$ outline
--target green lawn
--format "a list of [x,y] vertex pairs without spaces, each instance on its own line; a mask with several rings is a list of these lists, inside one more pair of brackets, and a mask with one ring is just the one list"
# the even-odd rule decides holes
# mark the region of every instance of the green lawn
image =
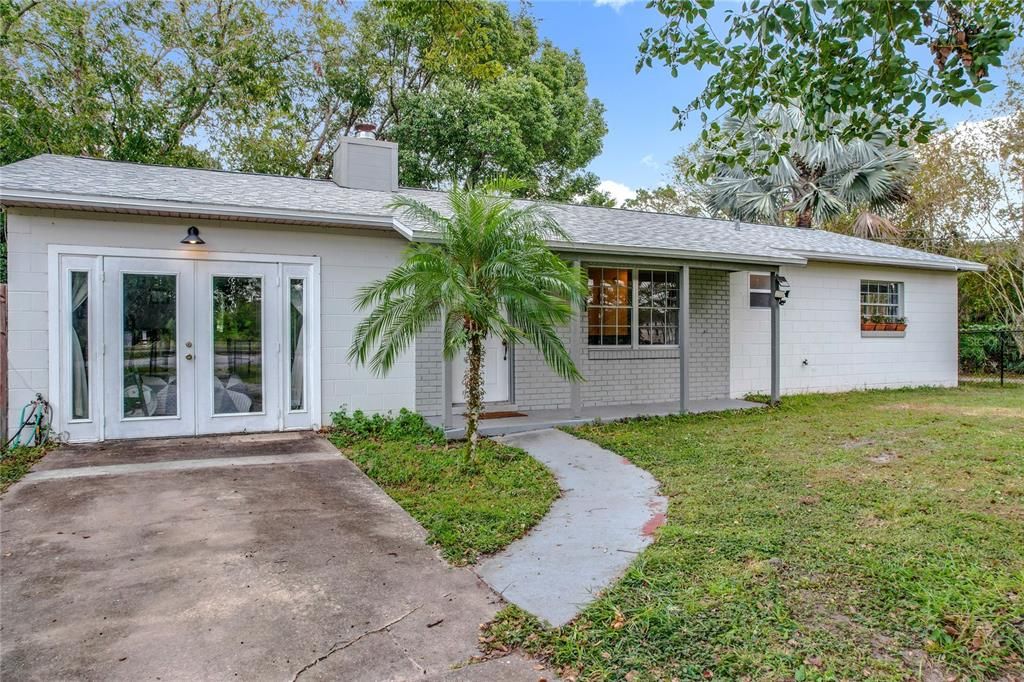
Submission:
[[335,416],[335,430],[328,436],[350,459],[428,530],[428,541],[438,546],[446,559],[457,565],[473,563],[482,555],[497,552],[532,528],[547,512],[559,492],[557,481],[548,469],[521,450],[489,441],[483,441],[477,463],[466,466],[463,443],[444,444],[443,435],[421,426],[422,418],[404,412],[394,420],[370,424],[378,418]]
[[977,385],[960,389],[863,392],[786,398],[780,409],[633,421],[580,428],[574,432],[621,454],[656,475],[670,501],[669,519],[653,545],[639,557],[623,579],[575,621],[559,630],[545,630],[516,609],[505,610],[484,638],[494,646],[520,646],[550,659],[568,679],[697,679],[800,680],[823,679],[1024,679],[1024,386]]

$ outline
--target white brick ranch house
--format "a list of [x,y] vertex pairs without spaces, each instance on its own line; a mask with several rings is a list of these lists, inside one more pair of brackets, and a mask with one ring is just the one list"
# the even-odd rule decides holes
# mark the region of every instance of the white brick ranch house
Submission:
[[[354,327],[361,318],[352,305],[354,292],[398,264],[406,243],[433,238],[422,226],[406,223],[386,207],[397,191],[443,208],[445,194],[397,187],[397,146],[387,142],[349,137],[336,155],[333,181],[153,166],[45,154],[0,168],[0,202],[6,208],[9,246],[9,381],[12,424],[22,405],[41,392],[54,405],[54,429],[73,441],[233,432],[318,428],[338,406],[375,412],[410,408],[451,426],[461,401],[460,362],[444,362],[436,330],[424,334],[387,377],[378,377],[345,359]],[[587,381],[571,385],[557,378],[530,347],[504,348],[497,338],[488,343],[485,395],[493,410],[580,417],[614,407],[619,415],[726,407],[750,392],[788,393],[957,383],[957,272],[983,269],[978,264],[820,231],[571,205],[552,205],[549,210],[573,239],[551,245],[559,254],[587,269],[591,299],[563,336]],[[784,308],[774,303],[780,277],[792,287]],[[862,329],[862,316],[890,323],[888,331]]]

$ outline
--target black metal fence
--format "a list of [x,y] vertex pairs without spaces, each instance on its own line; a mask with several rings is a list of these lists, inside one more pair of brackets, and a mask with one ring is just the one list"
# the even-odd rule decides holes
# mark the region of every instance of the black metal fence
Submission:
[[1004,385],[1008,380],[1015,382],[1024,381],[1024,356],[1021,352],[1021,343],[1024,339],[1024,329],[1013,329],[989,327],[978,327],[959,330],[959,362],[961,375],[967,378],[994,379],[998,377],[1000,384]]

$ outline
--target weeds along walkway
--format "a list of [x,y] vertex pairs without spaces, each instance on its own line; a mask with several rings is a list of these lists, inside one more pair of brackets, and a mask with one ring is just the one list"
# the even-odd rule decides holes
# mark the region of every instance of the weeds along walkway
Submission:
[[668,499],[658,495],[658,484],[653,476],[619,456],[592,443],[552,428],[507,436],[498,440],[523,449],[553,471],[563,492],[547,514],[529,534],[477,566],[477,574],[506,599],[554,626],[564,625],[622,575],[639,552],[652,542],[654,531],[664,522]]

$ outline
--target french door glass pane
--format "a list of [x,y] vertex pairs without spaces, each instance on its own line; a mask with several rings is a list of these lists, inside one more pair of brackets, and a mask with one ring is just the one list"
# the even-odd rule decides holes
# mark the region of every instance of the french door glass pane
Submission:
[[289,285],[290,337],[289,343],[290,403],[290,409],[294,411],[304,410],[305,341],[304,310],[304,279],[290,279]]
[[169,416],[177,415],[177,351],[176,347],[177,299],[177,276],[172,274],[124,274],[122,279],[123,303],[123,417],[130,418]]
[[88,364],[89,354],[88,322],[89,292],[89,273],[84,271],[72,271],[70,275],[71,321],[71,419],[89,419],[89,368]]
[[214,353],[213,374],[214,414],[231,414],[263,412],[262,302],[263,296],[263,281],[261,277],[240,277],[213,276],[213,332]]

